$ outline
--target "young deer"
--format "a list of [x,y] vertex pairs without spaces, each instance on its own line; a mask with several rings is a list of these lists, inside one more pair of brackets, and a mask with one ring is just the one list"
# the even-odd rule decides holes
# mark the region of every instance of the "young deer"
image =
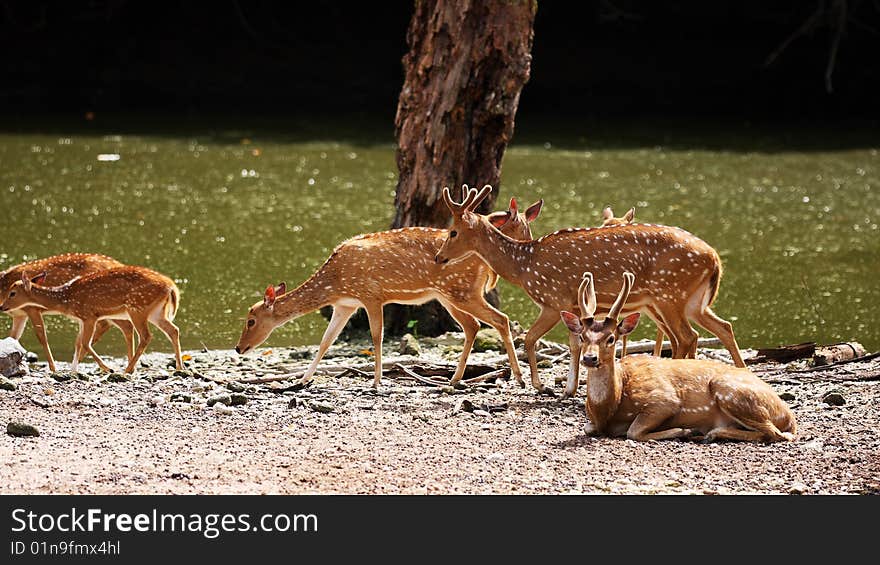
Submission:
[[[295,318],[328,305],[333,305],[333,315],[321,341],[317,354],[300,381],[304,385],[311,381],[322,357],[357,309],[363,307],[367,312],[374,346],[375,364],[374,388],[379,386],[382,372],[383,305],[389,303],[420,304],[436,298],[463,329],[465,336],[464,347],[451,383],[455,384],[462,378],[481,320],[496,329],[502,337],[514,377],[522,385],[522,378],[509,328],[508,317],[485,301],[484,293],[494,287],[498,277],[477,257],[452,265],[436,265],[433,259],[447,235],[448,230],[422,227],[409,227],[358,236],[341,243],[317,272],[297,288],[287,293],[285,283],[267,288],[263,300],[250,307],[244,328],[235,350],[242,354],[261,344],[275,328]],[[529,225],[539,214],[543,201],[536,202],[521,214],[512,198],[509,210],[480,217],[515,239],[532,239]]]
[[[0,299],[5,297],[12,285],[21,279],[23,273],[46,273],[45,284],[52,286],[61,285],[76,277],[103,270],[123,266],[119,261],[103,255],[95,254],[72,253],[54,256],[17,265],[0,273]],[[50,371],[56,372],[55,362],[46,335],[43,315],[58,313],[36,306],[27,306],[5,312],[13,318],[10,336],[17,340],[21,338],[28,320],[30,320],[38,339],[44,350]],[[125,320],[113,320],[112,324],[117,326],[125,336],[128,359],[134,355],[134,337],[131,323]],[[96,343],[110,327],[111,321],[103,320],[97,325],[94,339]]]
[[[623,216],[619,218],[614,216],[613,210],[610,206],[606,206],[603,210],[603,221],[600,227],[623,225],[631,224],[634,218],[635,208],[631,207]],[[662,345],[664,336],[664,332],[658,327],[657,335],[653,352],[654,356],[660,356],[662,351]],[[622,342],[621,353],[620,355],[621,359],[626,356],[627,346],[627,336],[624,335],[621,341]]]
[[23,273],[22,279],[13,284],[0,307],[0,311],[8,311],[28,306],[34,306],[62,314],[80,323],[72,367],[75,372],[85,351],[91,354],[103,371],[112,371],[92,348],[97,324],[102,320],[129,320],[139,337],[138,346],[125,369],[125,373],[133,373],[137,362],[152,338],[149,322],[159,328],[170,340],[174,348],[177,370],[183,369],[179,340],[179,328],[172,323],[179,304],[179,291],[174,281],[164,275],[143,267],[123,266],[92,273],[72,280],[60,286],[50,287],[40,286],[46,279],[45,273],[31,277]]
[[634,276],[627,272],[620,293],[604,320],[594,318],[597,304],[592,275],[586,272],[577,294],[581,317],[566,310],[560,315],[579,345],[578,356],[587,368],[587,388],[586,411],[591,423],[585,428],[589,435],[625,436],[638,441],[679,438],[699,434],[709,441],[720,439],[770,442],[795,439],[796,423],[791,411],[770,386],[745,368],[735,368],[719,361],[666,359],[642,355],[628,357],[617,363],[614,355],[616,339],[631,332],[638,325],[640,313],[631,314],[618,323],[618,316],[623,309],[633,284]]
[[[709,307],[717,294],[721,273],[721,261],[716,251],[706,243],[680,228],[646,224],[633,224],[594,228],[572,228],[561,230],[531,241],[517,241],[499,232],[488,220],[473,212],[476,205],[490,193],[491,187],[487,185],[476,196],[472,190],[460,205],[453,201],[447,188],[443,190],[443,197],[453,216],[453,224],[435,260],[440,265],[476,255],[500,276],[521,287],[542,310],[526,335],[525,346],[530,366],[532,384],[539,391],[551,393],[538,377],[535,343],[559,322],[559,312],[577,308],[577,283],[585,266],[595,272],[600,305],[609,305],[614,294],[613,283],[625,269],[638,273],[642,282],[633,292],[632,311],[646,311],[673,343],[673,357],[695,356],[698,335],[688,323],[688,317],[719,337],[730,352],[737,366],[744,366],[730,323],[715,315]],[[572,337],[570,344],[572,355],[565,397],[573,395],[577,390],[579,366],[576,355],[577,343]]]

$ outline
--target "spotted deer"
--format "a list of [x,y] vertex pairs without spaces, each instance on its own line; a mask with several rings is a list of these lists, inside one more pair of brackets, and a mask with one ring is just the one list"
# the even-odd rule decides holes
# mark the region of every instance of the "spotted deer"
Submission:
[[[481,320],[496,329],[502,338],[514,378],[521,384],[522,378],[506,315],[491,306],[483,294],[495,286],[498,277],[480,259],[474,258],[452,265],[438,265],[433,260],[448,232],[445,228],[409,227],[358,236],[341,243],[316,273],[294,290],[287,291],[285,283],[267,288],[263,300],[250,307],[236,350],[241,355],[260,345],[275,328],[293,319],[328,305],[333,305],[333,314],[319,346],[317,354],[299,382],[304,385],[311,381],[323,356],[357,309],[364,308],[367,312],[374,348],[375,366],[374,387],[379,387],[382,372],[383,304],[421,304],[433,299],[438,300],[462,328],[465,335],[464,347],[451,383],[456,385],[462,378]],[[519,213],[516,201],[512,199],[508,210],[480,217],[514,239],[531,239],[530,223],[538,216],[543,204],[542,199]]]
[[0,311],[9,311],[28,306],[32,306],[56,312],[79,322],[80,329],[77,337],[72,367],[77,372],[79,362],[86,352],[90,353],[103,371],[112,371],[94,350],[93,345],[97,324],[102,320],[129,321],[138,336],[138,345],[124,372],[133,373],[139,359],[152,339],[149,323],[155,325],[167,336],[173,345],[177,370],[184,369],[180,348],[178,327],[173,323],[179,304],[180,294],[175,282],[164,275],[143,267],[123,266],[95,272],[53,287],[43,286],[48,276],[44,273],[34,275],[22,272],[22,278],[11,286],[0,306]]
[[624,436],[637,441],[669,439],[700,435],[710,442],[717,439],[772,442],[795,439],[796,421],[790,409],[771,387],[747,369],[712,360],[665,359],[643,355],[630,356],[617,362],[614,354],[616,340],[633,331],[639,322],[640,313],[633,313],[617,322],[633,286],[634,276],[628,272],[623,273],[623,286],[604,319],[596,318],[597,301],[592,273],[586,272],[579,287],[578,296],[580,315],[567,311],[561,312],[561,318],[578,344],[577,356],[587,368],[587,395],[585,406],[590,422],[585,429],[588,435]]
[[[615,217],[613,210],[610,206],[606,206],[602,211],[603,217],[602,227],[632,224],[636,208],[632,207],[621,217]],[[653,352],[654,356],[661,356],[664,333],[658,326],[657,335]],[[627,348],[627,336],[624,335],[621,340],[622,343],[620,357],[622,358],[626,356]]]
[[[63,284],[74,278],[110,268],[124,266],[120,262],[110,257],[98,254],[70,253],[50,257],[16,265],[0,273],[0,298],[5,297],[12,285],[21,279],[22,273],[46,273],[45,284],[52,286]],[[58,314],[56,312],[35,306],[27,306],[5,312],[13,319],[9,336],[19,341],[29,320],[38,340],[43,347],[50,372],[56,372],[55,361],[47,339],[43,317],[47,314]],[[128,359],[134,355],[134,337],[131,323],[125,320],[101,320],[96,327],[94,342],[98,341],[112,324],[118,327],[125,337]]]
[[[539,391],[552,394],[552,390],[544,386],[538,375],[535,346],[537,341],[558,323],[560,311],[577,309],[577,291],[581,273],[586,269],[595,273],[600,306],[607,307],[615,295],[614,283],[625,269],[637,273],[641,281],[633,291],[629,310],[646,312],[673,341],[673,358],[694,357],[698,335],[688,323],[689,318],[720,338],[731,354],[737,366],[744,365],[730,324],[713,313],[710,306],[717,294],[721,276],[721,263],[717,252],[705,242],[680,228],[647,224],[631,224],[592,228],[570,228],[551,233],[535,240],[515,240],[498,231],[488,220],[472,211],[493,190],[487,185],[476,195],[471,190],[460,204],[453,201],[448,189],[444,189],[443,197],[453,216],[452,226],[434,261],[442,265],[477,256],[500,276],[522,288],[542,310],[525,336],[525,347],[530,367],[532,385]],[[577,341],[572,337],[569,344],[572,353],[565,397],[571,396],[577,392],[579,364],[576,357]]]

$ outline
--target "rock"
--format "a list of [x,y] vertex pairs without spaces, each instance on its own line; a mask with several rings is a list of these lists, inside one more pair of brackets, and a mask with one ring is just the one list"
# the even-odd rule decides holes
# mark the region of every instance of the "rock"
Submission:
[[65,382],[71,380],[74,376],[74,374],[70,372],[57,372],[49,374],[50,377],[58,382]]
[[170,378],[171,374],[166,371],[162,370],[158,370],[152,374],[152,378],[154,381],[159,380],[164,380]]
[[843,395],[837,392],[832,391],[825,393],[822,397],[822,401],[829,405],[834,406],[843,406],[846,401]]
[[240,383],[234,381],[230,381],[226,383],[226,388],[232,392],[237,393],[242,393],[246,390],[246,386]]
[[17,389],[17,385],[4,377],[0,376],[0,390],[14,391]]
[[493,328],[485,328],[478,331],[475,340],[473,348],[473,352],[483,352],[492,350],[497,351],[504,351],[504,345],[499,333]]
[[508,409],[508,403],[504,402],[499,403],[489,404],[484,404],[480,407],[485,411],[490,413],[503,412]]
[[154,396],[148,400],[148,404],[153,407],[159,406],[165,403],[165,401],[164,397],[160,396]]
[[552,362],[548,359],[543,359],[537,362],[537,367],[540,368],[552,368],[553,366]]
[[10,421],[7,426],[7,434],[12,436],[21,437],[29,436],[36,437],[40,435],[39,430],[34,426],[26,423]]
[[192,403],[192,396],[189,394],[180,392],[176,392],[171,395],[170,400],[172,402]]
[[421,347],[418,341],[412,334],[408,333],[402,336],[399,347],[399,355],[410,355],[417,356],[421,355]]
[[491,416],[491,413],[487,411],[480,409],[475,409],[474,411],[473,409],[473,414],[477,416],[488,417],[486,416]]
[[227,406],[232,403],[232,399],[230,394],[222,393],[208,398],[206,402],[208,407],[212,407],[219,403]]
[[335,411],[335,406],[331,404],[314,401],[308,403],[309,408],[315,412],[324,413],[330,413]]
[[233,409],[226,405],[221,403],[217,403],[213,405],[213,410],[218,413],[223,414],[230,414],[235,413]]
[[127,382],[131,380],[131,376],[120,373],[115,373],[115,372],[110,374],[106,377],[106,381],[116,383]]
[[39,358],[38,354],[34,352],[28,351],[26,354],[25,358],[26,362],[30,363],[34,363],[38,362]]
[[456,414],[460,412],[473,412],[475,407],[471,401],[465,398],[462,398],[457,401],[454,406],[453,410],[453,414]]
[[784,392],[779,394],[780,399],[787,401],[793,401],[796,399],[795,395],[789,392]]
[[234,393],[230,395],[230,406],[238,406],[242,405],[247,404],[249,398],[245,395],[240,393]]
[[175,370],[172,374],[173,377],[189,378],[194,376],[194,372],[187,370]]
[[0,340],[0,376],[7,377],[13,377],[29,375],[30,371],[26,361],[26,351],[15,338],[8,337]]
[[292,397],[288,403],[288,409],[293,409],[297,407],[298,403],[298,401],[296,397]]
[[808,487],[804,484],[799,482],[794,482],[789,488],[789,494],[793,494],[798,495],[804,494],[807,490]]
[[448,385],[444,385],[439,388],[440,391],[445,394],[456,394],[457,391],[456,391],[455,387]]
[[309,349],[298,349],[290,352],[288,356],[292,359],[299,360],[309,359],[313,357],[313,352]]

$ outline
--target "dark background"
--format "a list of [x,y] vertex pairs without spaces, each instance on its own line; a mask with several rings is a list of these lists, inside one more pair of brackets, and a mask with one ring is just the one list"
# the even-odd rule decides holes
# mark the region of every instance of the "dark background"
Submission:
[[[305,115],[312,113],[371,113],[392,121],[402,80],[401,61],[413,1],[365,2],[350,3],[335,1],[286,2],[279,0],[195,2],[69,1],[28,0],[0,2],[0,115],[98,112]],[[880,3],[875,0],[705,1],[599,1],[569,2],[539,1],[533,51],[532,76],[523,93],[518,116],[541,115],[599,117],[680,116],[806,121],[877,118],[880,81]],[[833,75],[833,92],[827,92],[824,76],[839,12],[845,5],[846,22]],[[765,60],[819,8],[826,9],[810,33],[797,37],[769,67]]]

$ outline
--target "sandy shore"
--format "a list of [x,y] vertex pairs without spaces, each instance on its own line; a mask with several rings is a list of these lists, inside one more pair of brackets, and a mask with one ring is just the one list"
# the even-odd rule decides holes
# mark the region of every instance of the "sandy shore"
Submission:
[[[758,366],[780,394],[786,394],[799,422],[797,441],[773,445],[679,441],[643,443],[584,436],[583,385],[578,398],[561,401],[505,381],[501,387],[489,382],[463,391],[445,390],[402,378],[385,378],[379,392],[371,391],[369,379],[356,374],[336,378],[342,365],[370,365],[371,357],[358,353],[366,344],[335,345],[311,388],[291,391],[291,382],[225,385],[218,381],[271,377],[300,370],[315,348],[258,350],[254,356],[240,357],[224,351],[189,352],[191,374],[174,375],[167,354],[152,353],[132,380],[117,382],[87,363],[84,376],[59,382],[37,362],[30,376],[10,379],[16,390],[0,390],[0,422],[25,422],[39,429],[39,437],[14,437],[5,433],[0,440],[0,493],[707,493],[880,493],[880,384],[878,379],[880,360],[849,364],[822,372],[790,373],[803,364]],[[420,358],[452,363],[456,348],[438,345],[423,352]],[[565,359],[541,370],[545,383],[568,371]],[[471,362],[499,363],[503,359],[497,351],[472,354]],[[845,403],[837,406],[822,400],[831,391],[839,393]],[[475,411],[455,410],[466,398]],[[718,350],[701,350],[701,354],[724,357]],[[413,361],[413,357],[399,356],[388,361]],[[394,353],[398,344],[387,344],[388,353]]]

